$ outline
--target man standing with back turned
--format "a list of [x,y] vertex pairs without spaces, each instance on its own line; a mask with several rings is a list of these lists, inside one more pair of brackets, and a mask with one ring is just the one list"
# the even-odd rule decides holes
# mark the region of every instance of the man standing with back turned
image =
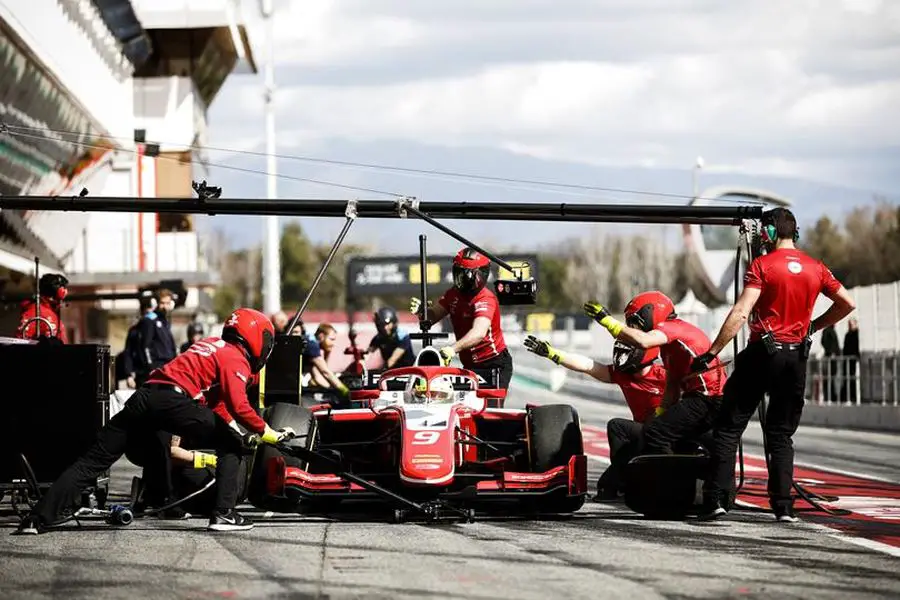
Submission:
[[[733,338],[751,315],[749,344],[735,358],[734,370],[726,383],[721,410],[714,424],[709,473],[704,488],[704,505],[701,518],[709,520],[726,514],[723,490],[729,490],[734,479],[735,457],[739,441],[764,394],[768,392],[770,401],[766,412],[764,428],[769,464],[768,495],[776,520],[784,522],[796,522],[791,494],[794,458],[792,436],[798,428],[804,403],[807,361],[813,333],[836,323],[848,315],[855,307],[854,301],[825,265],[795,247],[799,235],[794,215],[789,210],[779,207],[763,214],[761,239],[770,252],[753,260],[745,276],[743,292],[729,313],[718,335],[707,352],[694,360],[692,366],[695,371],[703,371]],[[821,292],[834,302],[826,312],[811,322],[814,305]]]

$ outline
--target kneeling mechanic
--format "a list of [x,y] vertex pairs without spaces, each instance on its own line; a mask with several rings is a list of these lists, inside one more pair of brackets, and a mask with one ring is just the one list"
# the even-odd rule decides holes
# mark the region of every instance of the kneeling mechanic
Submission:
[[76,508],[83,490],[93,484],[101,473],[110,468],[124,453],[131,437],[150,428],[168,431],[215,450],[217,487],[215,512],[210,517],[208,531],[246,530],[254,527],[252,523],[236,511],[239,462],[245,447],[240,432],[221,416],[224,407],[210,406],[203,392],[215,388],[219,390],[219,398],[240,425],[266,443],[277,443],[292,433],[288,430],[276,431],[270,428],[252,408],[247,397],[246,386],[251,374],[260,372],[270,356],[274,341],[274,327],[266,316],[254,309],[238,308],[225,323],[221,338],[211,337],[198,341],[186,352],[150,374],[148,379],[100,432],[94,445],[59,477],[20,524],[18,533],[37,534],[49,527],[68,520],[67,512]]
[[598,303],[589,302],[584,305],[585,312],[611,333],[616,340],[647,350],[658,347],[667,374],[665,391],[660,414],[644,430],[643,454],[673,454],[678,442],[691,442],[708,433],[721,406],[723,388],[727,377],[724,372],[724,365],[716,357],[709,362],[708,369],[700,372],[692,371],[692,360],[709,350],[711,343],[707,335],[697,327],[677,317],[672,300],[660,291],[648,291],[634,296],[625,309],[626,324],[613,318],[607,309]]
[[524,342],[525,347],[530,351],[570,370],[587,374],[601,382],[618,385],[632,414],[633,419],[614,418],[607,421],[607,439],[610,450],[610,465],[598,480],[596,500],[609,500],[617,498],[622,489],[622,470],[629,460],[640,452],[643,428],[659,413],[666,381],[666,371],[660,364],[653,364],[659,356],[658,347],[646,351],[619,343],[614,344],[613,364],[603,364],[583,355],[558,350],[545,341],[529,335]]

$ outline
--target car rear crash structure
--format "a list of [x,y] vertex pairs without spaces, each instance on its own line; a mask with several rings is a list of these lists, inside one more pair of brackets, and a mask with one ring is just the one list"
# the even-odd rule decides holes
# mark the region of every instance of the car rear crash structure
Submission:
[[[257,451],[250,480],[251,502],[295,505],[305,499],[315,506],[359,499],[380,499],[393,507],[398,521],[413,513],[436,519],[446,513],[471,519],[474,505],[497,506],[508,501],[554,512],[571,512],[582,505],[586,491],[586,472],[577,416],[569,406],[555,405],[513,410],[503,408],[502,397],[489,406],[491,391],[480,388],[472,373],[420,361],[430,353],[424,349],[417,367],[388,371],[376,385],[353,391],[349,407],[338,409],[331,405],[300,406],[299,366],[302,338],[283,336],[278,342],[261,391],[266,399],[264,417],[274,427],[291,426],[301,437],[275,447],[263,446]],[[482,252],[512,273],[516,270],[455,234],[436,220],[442,218],[488,220],[686,224],[738,226],[749,241],[763,214],[763,206],[706,206],[459,202],[420,203],[417,199],[339,201],[320,199],[268,201],[255,199],[221,199],[219,188],[208,188],[204,183],[193,186],[200,198],[56,197],[0,197],[0,209],[59,211],[182,213],[346,218],[345,225],[289,328],[296,326],[309,300],[353,222],[358,218],[419,218]],[[533,304],[538,284],[520,275],[513,281],[494,282],[501,304]],[[438,379],[453,378],[453,398],[428,403],[417,395],[424,383],[425,400]],[[437,334],[428,334],[429,323],[423,323],[419,338],[426,348]],[[274,371],[282,369],[297,374],[284,380]],[[810,501],[823,500],[797,489]]]

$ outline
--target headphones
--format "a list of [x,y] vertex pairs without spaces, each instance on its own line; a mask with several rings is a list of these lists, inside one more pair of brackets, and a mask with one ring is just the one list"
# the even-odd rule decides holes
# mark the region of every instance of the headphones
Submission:
[[[761,233],[762,241],[766,243],[775,243],[778,238],[777,231],[775,225],[771,223],[762,226]],[[777,213],[775,212],[783,209],[775,208],[765,216],[770,219],[774,220]],[[799,241],[799,227],[795,226],[795,230],[793,234],[793,242],[795,243]]]

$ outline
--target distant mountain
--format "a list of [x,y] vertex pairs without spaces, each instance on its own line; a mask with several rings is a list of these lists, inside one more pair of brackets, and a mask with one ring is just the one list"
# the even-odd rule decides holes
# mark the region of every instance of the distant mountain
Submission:
[[[451,148],[396,142],[361,144],[331,142],[316,149],[314,157],[518,179],[537,180],[684,196],[680,198],[611,191],[579,190],[514,183],[476,182],[444,176],[425,177],[361,168],[353,169],[281,158],[278,163],[278,173],[289,177],[314,179],[413,196],[423,201],[469,201],[579,203],[686,204],[692,192],[691,170],[605,167],[540,159],[495,149],[475,148]],[[681,240],[675,226],[645,225],[603,225],[521,222],[446,221],[448,225],[477,243],[499,250],[531,250],[551,246],[572,236],[596,235],[594,227],[605,233],[617,234],[643,231],[665,237],[674,248]],[[785,177],[700,172],[700,191],[723,184],[765,189],[790,198],[802,229],[810,226],[823,213],[839,218],[854,206],[873,203],[874,192]],[[430,253],[451,253],[459,247],[459,242],[420,221],[398,220],[356,221],[346,239],[347,243],[370,244],[378,253],[407,254],[417,253],[417,235],[427,233]],[[257,244],[263,238],[262,218],[220,217],[198,218],[199,230],[221,229],[236,248]],[[223,187],[223,197],[266,197],[266,176],[210,166],[210,183]],[[279,198],[388,199],[386,195],[333,188],[279,178],[278,191]],[[331,242],[342,228],[342,219],[301,219],[306,234],[315,242]],[[265,171],[265,157],[243,155],[226,162],[226,167]],[[281,154],[301,154],[303,150],[283,149]]]

